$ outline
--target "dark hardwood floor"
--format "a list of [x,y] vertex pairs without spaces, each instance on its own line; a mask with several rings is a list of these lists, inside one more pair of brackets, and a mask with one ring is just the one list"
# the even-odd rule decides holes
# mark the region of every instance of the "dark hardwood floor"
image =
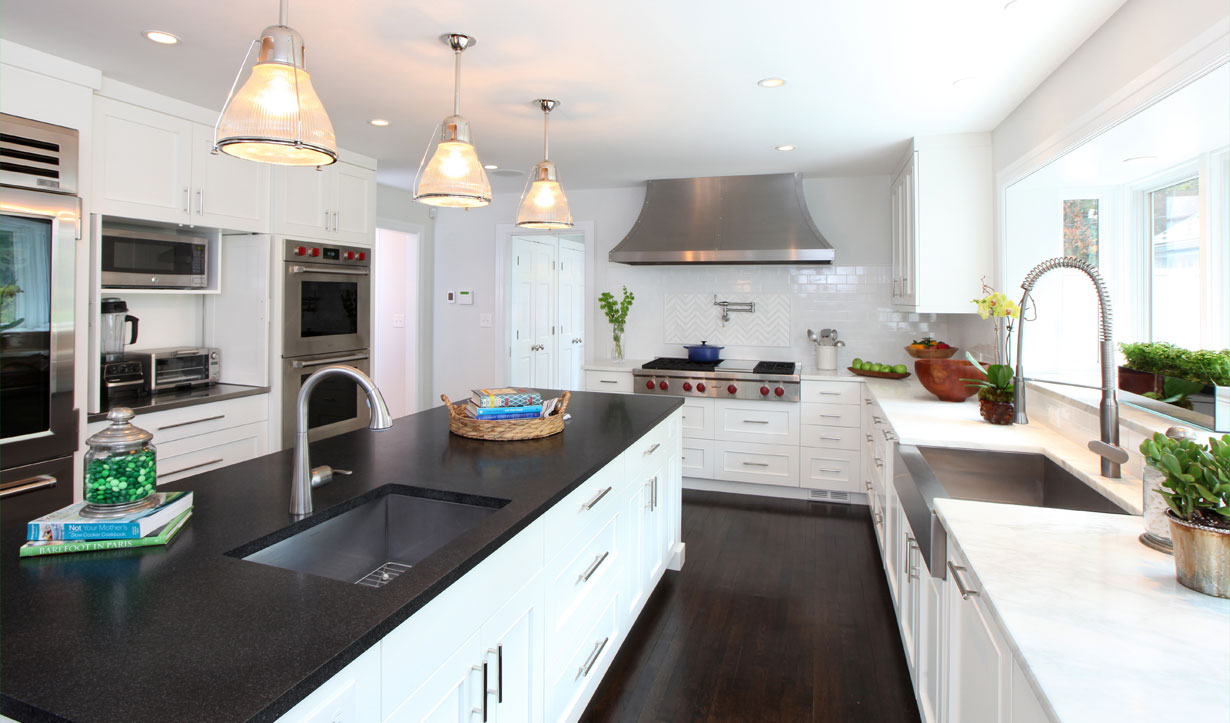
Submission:
[[611,721],[800,721],[893,723],[919,720],[891,603],[866,507],[735,495],[685,490],[681,528],[687,556],[682,572],[666,572],[581,719],[588,723]]

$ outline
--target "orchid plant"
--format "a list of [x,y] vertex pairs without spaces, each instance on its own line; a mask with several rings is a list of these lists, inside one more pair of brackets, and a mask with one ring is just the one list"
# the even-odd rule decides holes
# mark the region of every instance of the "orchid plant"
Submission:
[[1012,334],[1015,326],[1014,321],[1020,318],[1021,307],[1001,292],[996,291],[988,285],[983,276],[982,285],[983,298],[971,300],[976,306],[979,317],[983,319],[993,319],[996,339],[995,360],[997,365],[1010,366],[1010,347]]

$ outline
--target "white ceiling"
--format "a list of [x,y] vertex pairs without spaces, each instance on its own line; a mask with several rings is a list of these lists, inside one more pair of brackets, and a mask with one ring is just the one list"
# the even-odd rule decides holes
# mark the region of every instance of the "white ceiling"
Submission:
[[[340,146],[379,159],[381,182],[408,188],[434,124],[451,112],[452,56],[436,38],[449,31],[472,34],[479,44],[464,55],[462,112],[471,122],[481,160],[522,171],[541,159],[541,115],[529,103],[540,96],[563,101],[552,117],[552,153],[566,188],[621,186],[651,178],[798,171],[815,176],[889,172],[911,135],[991,130],[1122,4],[1123,0],[1001,0],[787,0],[783,2],[626,0],[588,4],[568,0],[447,2],[418,0],[292,0],[288,22],[306,38],[308,69],[334,124]],[[2,0],[0,37],[97,68],[110,77],[209,108],[219,108],[248,46],[262,28],[277,21],[277,1]],[[179,47],[157,46],[140,36],[147,29],[162,29],[183,38]],[[521,178],[492,178],[496,190],[520,190]],[[783,88],[761,89],[755,82],[771,75],[788,79]],[[375,116],[392,123],[381,130],[366,123]],[[773,150],[780,143],[798,146],[792,153]],[[953,80],[969,76],[977,79],[954,87]]]

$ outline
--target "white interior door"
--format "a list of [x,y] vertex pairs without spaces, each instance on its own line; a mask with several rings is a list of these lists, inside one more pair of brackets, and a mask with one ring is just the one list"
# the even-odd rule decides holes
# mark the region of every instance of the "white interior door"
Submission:
[[558,252],[558,290],[557,294],[558,312],[558,375],[557,384],[560,389],[579,390],[583,388],[582,366],[584,357],[584,246],[575,240],[560,238]]
[[513,386],[532,386],[534,382],[535,343],[533,332],[533,299],[534,279],[533,262],[535,249],[539,244],[525,237],[513,237],[512,242],[512,261],[510,285],[509,328],[509,337],[511,345],[510,378],[507,382]]
[[374,380],[382,391],[391,413],[395,418],[418,411],[417,387],[418,369],[418,253],[419,235],[411,232],[381,228],[375,231],[375,263],[373,267],[373,316],[374,345],[372,354]]
[[532,285],[531,289],[532,307],[531,315],[533,344],[533,382],[531,386],[543,388],[553,388],[555,384],[556,334],[555,284],[556,248],[553,237],[550,243],[532,242]]

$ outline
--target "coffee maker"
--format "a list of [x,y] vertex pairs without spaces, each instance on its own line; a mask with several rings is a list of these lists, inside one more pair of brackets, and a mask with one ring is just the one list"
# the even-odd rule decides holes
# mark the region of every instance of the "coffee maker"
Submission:
[[[140,359],[126,355],[124,350],[127,344],[135,343],[138,337],[139,318],[128,314],[126,302],[121,298],[109,297],[101,300],[100,328],[100,339],[102,356],[101,367],[101,393],[104,401],[122,396],[129,397],[143,393],[145,377],[144,366]],[[125,335],[128,323],[131,323],[131,335]]]

